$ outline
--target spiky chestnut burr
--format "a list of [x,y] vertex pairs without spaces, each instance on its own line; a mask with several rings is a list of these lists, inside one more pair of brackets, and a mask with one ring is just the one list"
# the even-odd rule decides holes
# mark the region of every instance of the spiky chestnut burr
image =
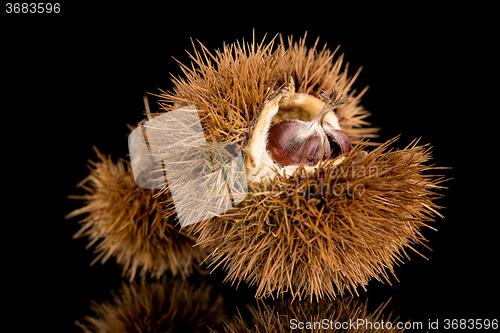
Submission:
[[179,230],[175,225],[173,211],[168,204],[172,201],[168,193],[162,195],[154,190],[147,190],[137,186],[130,166],[120,160],[116,163],[96,149],[98,162],[91,162],[90,173],[78,186],[84,188],[88,193],[84,195],[74,195],[69,198],[85,200],[85,206],[70,213],[65,218],[87,215],[81,220],[82,228],[73,238],[88,237],[90,241],[88,247],[96,243],[95,250],[98,254],[92,265],[99,260],[103,263],[111,257],[115,258],[118,264],[122,266],[123,273],[132,280],[137,274],[144,278],[148,275],[158,278],[167,272],[186,278],[195,270],[199,269],[199,265],[206,255],[202,250],[192,247],[196,239],[184,230]]
[[[194,66],[181,65],[185,77],[174,79],[173,91],[159,94],[165,112],[194,104],[198,109],[207,140],[236,143],[246,152],[245,165],[250,184],[247,198],[232,210],[188,227],[188,231],[197,236],[197,247],[209,252],[208,262],[214,267],[224,267],[227,271],[227,280],[238,284],[244,281],[258,286],[256,297],[279,296],[288,291],[295,298],[307,297],[311,299],[331,298],[348,293],[356,294],[359,286],[364,287],[371,278],[388,281],[394,267],[413,245],[425,241],[420,231],[438,214],[435,200],[441,179],[427,173],[438,168],[425,165],[430,159],[429,149],[415,143],[401,150],[389,148],[393,140],[370,152],[365,144],[359,144],[362,138],[376,137],[377,129],[369,127],[366,118],[369,114],[359,103],[366,89],[358,93],[351,88],[359,72],[349,77],[342,55],[335,59],[335,53],[326,48],[306,47],[305,38],[296,43],[290,37],[287,45],[280,36],[281,44],[275,49],[274,39],[269,43],[230,44],[213,54],[203,46],[190,55]],[[270,159],[266,151],[266,141],[270,126],[284,119],[301,117],[304,121],[314,118],[325,104],[318,98],[320,90],[335,89],[349,98],[347,102],[325,116],[325,121],[348,135],[354,146],[351,152],[313,167],[303,166],[280,167]],[[119,247],[126,246],[126,235],[135,231],[121,228],[119,239],[111,233],[92,232],[92,237],[102,235],[108,246]],[[159,232],[145,237],[140,243],[154,250],[164,236]],[[101,193],[110,197],[108,203],[113,207],[121,192],[115,187]],[[134,256],[139,266],[152,261],[158,253],[151,256]],[[136,207],[149,210],[151,197],[139,199]],[[351,190],[356,186],[366,189],[359,196]],[[137,196],[152,196],[150,192],[144,191]],[[331,189],[327,192],[314,192],[324,188]],[[364,176],[350,172],[365,171]],[[90,210],[99,208],[91,202]],[[369,170],[379,170],[372,175]],[[143,218],[144,214],[130,220]],[[120,220],[115,226],[124,225]],[[127,226],[135,225],[128,220]]]
[[444,179],[428,173],[439,168],[426,165],[430,158],[429,149],[414,142],[400,151],[390,147],[396,140],[392,140],[367,153],[366,146],[358,144],[338,165],[332,161],[319,165],[312,174],[302,166],[290,176],[277,175],[267,183],[250,184],[248,197],[239,206],[217,218],[193,225],[195,233],[199,235],[197,244],[207,250],[213,266],[227,268],[227,280],[239,285],[242,280],[257,286],[256,297],[280,297],[287,292],[297,299],[308,298],[312,300],[331,299],[348,294],[359,294],[358,287],[366,290],[366,286],[371,279],[390,283],[390,276],[394,275],[395,267],[408,257],[407,249],[414,250],[414,244],[423,244],[425,240],[421,230],[434,220],[434,216],[441,216],[437,211],[440,207],[433,201],[440,196],[434,191],[443,188],[439,185]]
[[333,92],[331,98],[323,92],[320,96],[326,99],[327,102],[313,120],[307,122],[296,119],[282,121],[272,126],[269,131],[266,147],[274,162],[281,167],[293,165],[298,165],[302,163],[307,166],[315,166],[320,160],[333,159],[342,154],[348,153],[352,148],[349,137],[342,131],[335,128],[325,121],[326,114],[336,109],[345,102],[348,98],[343,98],[336,99],[337,93]]
[[[283,43],[273,52],[273,43],[231,44],[213,54],[202,46],[191,57],[195,67],[182,66],[185,77],[174,80],[174,91],[160,94],[166,111],[193,104],[199,109],[206,136],[214,141],[238,143],[245,152],[245,165],[249,182],[248,195],[237,207],[212,219],[203,221],[188,227],[198,238],[196,244],[209,252],[208,261],[213,268],[222,267],[227,270],[227,280],[239,285],[242,281],[257,286],[256,297],[280,296],[289,291],[294,299],[305,297],[311,299],[334,298],[338,295],[355,294],[372,279],[389,282],[389,275],[394,273],[394,267],[407,254],[406,249],[424,241],[421,230],[439,214],[435,203],[442,180],[428,172],[439,168],[427,166],[430,156],[428,148],[414,143],[401,150],[391,149],[392,139],[373,151],[368,150],[370,142],[360,143],[360,139],[374,136],[377,129],[365,127],[368,112],[359,105],[361,93],[356,95],[351,85],[358,74],[350,78],[342,67],[342,55],[336,61],[329,49],[306,48],[304,38],[295,44],[290,38],[288,48]],[[327,91],[333,89],[350,98],[336,110],[325,115],[325,121],[348,135],[354,146],[352,151],[332,160],[323,161],[314,166],[278,166],[266,150],[267,136],[271,126],[285,119],[296,118],[305,121],[312,119],[321,111],[325,104],[319,97],[321,89]]]

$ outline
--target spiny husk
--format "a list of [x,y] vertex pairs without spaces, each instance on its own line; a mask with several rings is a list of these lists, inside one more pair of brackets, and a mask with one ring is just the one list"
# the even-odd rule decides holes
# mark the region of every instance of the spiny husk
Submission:
[[224,300],[222,295],[213,293],[212,286],[202,280],[191,282],[175,278],[164,276],[161,280],[153,282],[143,280],[129,284],[123,282],[118,294],[112,291],[113,302],[107,301],[100,304],[92,300],[90,310],[95,314],[83,318],[82,322],[76,320],[76,325],[83,329],[85,333],[148,332],[154,333],[181,332],[209,332],[209,327],[219,327],[228,318],[224,307]]
[[307,297],[311,299],[334,298],[345,293],[357,294],[356,287],[366,285],[371,278],[389,282],[389,273],[394,274],[394,265],[402,260],[406,248],[413,249],[412,244],[422,243],[425,239],[419,231],[438,214],[438,206],[432,201],[438,196],[434,191],[441,188],[439,184],[444,179],[425,173],[439,168],[425,165],[430,159],[430,150],[424,146],[417,145],[417,141],[402,150],[388,149],[392,139],[366,155],[363,144],[357,145],[338,166],[328,162],[320,165],[314,174],[307,174],[300,168],[292,177],[286,178],[277,175],[271,183],[258,186],[250,186],[248,196],[240,205],[215,219],[203,221],[193,226],[193,232],[198,235],[197,245],[207,250],[213,267],[223,266],[228,272],[226,280],[236,282],[245,281],[258,287],[255,297],[279,296],[289,291],[293,298]]
[[174,87],[173,92],[163,92],[157,96],[161,98],[160,103],[166,112],[180,107],[194,104],[200,112],[206,136],[212,141],[237,143],[243,148],[248,138],[249,130],[261,107],[279,88],[295,81],[295,91],[312,94],[317,97],[322,89],[329,92],[335,88],[339,93],[349,97],[349,101],[336,112],[343,129],[355,144],[362,138],[375,137],[378,129],[367,127],[369,123],[364,119],[370,114],[358,103],[366,88],[356,95],[356,90],[351,90],[352,85],[359,74],[359,69],[353,77],[348,76],[347,66],[343,66],[343,55],[335,59],[336,52],[332,52],[325,46],[319,52],[316,48],[319,38],[311,49],[306,47],[306,35],[297,43],[289,36],[288,48],[280,35],[281,43],[274,49],[276,37],[269,42],[256,43],[255,36],[251,44],[237,43],[226,45],[214,54],[201,44],[199,51],[193,43],[194,53],[189,55],[193,63],[192,68],[180,63],[185,78],[173,78]]
[[[403,332],[405,329],[397,329],[396,324],[397,318],[391,322],[391,314],[387,315],[383,312],[389,301],[382,303],[373,313],[369,313],[367,309],[367,301],[362,302],[349,298],[343,298],[332,302],[327,302],[323,301],[312,305],[308,303],[300,302],[292,302],[281,300],[274,305],[269,305],[259,300],[256,307],[248,306],[252,316],[252,324],[246,322],[240,314],[235,318],[224,323],[224,332],[229,333],[253,333],[264,332],[268,333],[277,332],[286,332],[290,331],[293,323],[298,324],[294,320],[301,322],[305,329],[295,328],[299,331],[316,332],[362,332],[366,333],[373,332]],[[365,325],[360,325],[359,328],[346,324],[347,328],[335,328],[335,323],[340,323],[339,325],[352,322],[356,323],[362,320]],[[376,328],[378,323],[379,327],[384,322],[383,328]],[[308,322],[311,328],[305,328]],[[329,323],[325,326],[325,321]],[[388,325],[389,321],[392,325]]]
[[83,188],[89,193],[82,196],[70,196],[71,198],[85,200],[85,206],[68,214],[66,218],[88,214],[81,222],[82,227],[73,238],[88,237],[90,241],[87,248],[97,243],[95,250],[98,255],[92,264],[99,260],[103,263],[112,256],[116,258],[117,263],[123,266],[123,273],[132,280],[137,273],[144,278],[148,274],[157,278],[169,271],[174,275],[179,275],[185,278],[192,272],[193,268],[198,269],[201,262],[206,255],[199,249],[193,248],[194,238],[185,231],[181,231],[174,226],[174,216],[170,195],[157,196],[157,191],[140,188],[135,183],[132,170],[120,160],[115,164],[110,157],[106,157],[95,148],[99,162],[92,162],[90,174],[78,186]]
[[[360,142],[362,137],[374,137],[376,129],[365,127],[368,112],[359,105],[359,99],[365,90],[356,95],[351,86],[357,75],[350,77],[341,69],[342,57],[333,62],[334,53],[325,48],[320,51],[306,48],[304,39],[294,44],[290,38],[288,49],[282,43],[274,50],[274,42],[257,44],[255,40],[250,44],[232,44],[213,54],[203,46],[192,55],[193,68],[182,65],[185,78],[174,79],[174,91],[158,95],[165,111],[194,104],[202,117],[202,125],[207,138],[212,141],[237,143],[244,149],[252,126],[259,115],[259,110],[280,87],[294,82],[296,91],[314,94],[333,88],[350,99],[337,113],[341,127],[357,145],[338,166],[328,162],[320,165],[314,173],[308,174],[300,167],[292,177],[276,177],[268,184],[259,186],[250,185],[247,198],[235,208],[218,217],[190,226],[189,230],[198,236],[197,245],[208,251],[212,267],[224,266],[228,272],[227,280],[237,283],[244,281],[258,286],[256,296],[260,297],[291,292],[293,299],[305,296],[310,299],[332,298],[347,293],[355,294],[358,286],[364,287],[371,278],[388,281],[393,268],[413,245],[425,241],[419,230],[439,214],[434,199],[438,196],[434,191],[440,188],[441,178],[425,173],[437,169],[426,165],[430,158],[430,150],[415,143],[402,150],[389,150],[390,141],[367,154],[363,151],[369,142]],[[116,219],[100,212],[105,207],[124,207],[120,186],[101,191],[103,196],[80,211],[92,213],[84,223],[85,234],[95,240],[103,238],[102,255],[105,259],[113,254],[134,274],[138,267],[143,266],[141,273],[152,270],[157,277],[167,269],[164,247],[175,233],[164,234],[171,222],[161,222],[161,214],[156,211],[160,198],[170,196],[166,188],[154,199],[150,190],[136,189],[130,172],[125,198],[132,197],[131,193],[137,193],[135,209],[126,210],[124,223],[113,223]],[[312,195],[304,189],[343,186],[347,188],[349,183],[352,192],[331,192],[326,195]],[[128,238],[135,238],[139,225],[148,225],[145,219],[151,222],[149,230],[155,230],[153,235],[129,243]],[[364,169],[368,175],[361,176],[357,173],[335,173],[335,170],[351,170]],[[362,195],[352,194],[357,184],[363,189]],[[374,168],[378,171],[375,175],[367,172]],[[105,223],[98,222],[105,215]],[[94,198],[95,190],[88,198]],[[156,260],[163,264],[156,266]]]
[[[360,139],[375,136],[376,129],[366,127],[368,112],[358,104],[365,90],[356,95],[352,85],[359,72],[351,78],[342,67],[343,56],[334,61],[334,53],[325,48],[320,51],[306,48],[305,38],[296,43],[289,39],[288,48],[282,43],[273,51],[274,40],[267,44],[255,44],[255,38],[251,44],[232,44],[213,54],[202,45],[200,51],[194,50],[192,69],[181,64],[185,78],[174,79],[174,92],[160,94],[162,107],[167,111],[183,106],[194,104],[202,116],[202,125],[209,140],[237,143],[243,148],[263,106],[278,89],[293,82],[296,91],[317,95],[322,90],[328,91],[334,88],[339,93],[349,97],[349,101],[336,112],[341,127],[357,145],[339,165],[328,162],[321,164],[313,174],[308,174],[301,168],[291,177],[276,176],[271,183],[258,187],[250,184],[248,197],[235,208],[218,217],[193,225],[190,230],[198,236],[197,245],[207,250],[212,267],[224,267],[228,272],[227,280],[237,283],[244,281],[258,286],[256,296],[261,297],[288,292],[295,298],[306,296],[311,299],[332,298],[345,293],[355,294],[358,286],[364,287],[371,278],[388,281],[395,264],[401,261],[406,249],[425,240],[419,230],[439,214],[433,200],[438,196],[435,192],[442,179],[424,173],[435,168],[425,165],[431,157],[428,149],[415,143],[405,149],[393,151],[388,148],[390,141],[366,155],[363,151],[369,143]],[[346,192],[313,197],[300,192],[308,188],[343,185],[345,189],[349,183],[352,188],[362,185],[363,195],[353,195]],[[376,169],[377,175],[331,174],[336,170],[351,170],[355,168]]]

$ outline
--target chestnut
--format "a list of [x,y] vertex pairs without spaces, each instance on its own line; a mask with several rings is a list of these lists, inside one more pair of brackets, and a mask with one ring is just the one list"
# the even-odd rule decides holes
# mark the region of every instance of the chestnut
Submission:
[[299,165],[303,163],[306,166],[314,166],[321,160],[333,159],[340,155],[351,151],[352,145],[348,136],[342,131],[336,129],[324,120],[325,115],[345,102],[348,98],[334,100],[336,93],[334,92],[331,98],[323,93],[319,96],[328,98],[327,101],[321,111],[313,120],[306,122],[299,120],[284,120],[272,126],[269,131],[266,149],[275,163],[281,167],[293,165]]

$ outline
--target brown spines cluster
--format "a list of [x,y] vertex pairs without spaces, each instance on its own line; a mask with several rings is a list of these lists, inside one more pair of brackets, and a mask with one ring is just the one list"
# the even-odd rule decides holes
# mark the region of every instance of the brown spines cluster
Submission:
[[99,162],[91,162],[91,173],[78,186],[86,190],[87,194],[79,196],[70,196],[71,198],[85,200],[85,206],[68,214],[67,218],[88,214],[81,222],[82,228],[74,237],[88,237],[90,241],[87,248],[91,247],[95,243],[95,251],[98,255],[92,264],[100,260],[104,262],[113,256],[123,268],[123,272],[132,280],[137,275],[144,277],[148,275],[158,278],[168,271],[186,277],[192,273],[193,268],[197,268],[206,255],[200,250],[193,247],[195,238],[187,233],[176,228],[173,213],[168,207],[171,200],[168,195],[157,196],[155,191],[141,188],[136,185],[130,167],[120,160],[116,163],[96,150]]
[[258,116],[258,112],[266,100],[272,96],[280,88],[289,84],[290,80],[294,80],[296,91],[319,96],[321,89],[329,92],[334,88],[341,94],[349,97],[349,101],[336,112],[344,130],[355,144],[362,138],[374,137],[378,129],[365,126],[371,125],[364,119],[370,114],[359,103],[366,89],[356,95],[356,90],[351,90],[351,86],[359,74],[359,70],[353,77],[348,76],[347,66],[343,67],[343,54],[335,60],[335,53],[325,47],[320,51],[316,50],[319,38],[311,49],[305,45],[305,37],[294,43],[291,36],[288,40],[288,48],[282,38],[275,50],[274,46],[276,37],[268,43],[263,42],[256,44],[255,37],[251,44],[238,43],[227,45],[213,54],[202,45],[199,51],[193,43],[194,53],[189,55],[193,63],[192,68],[180,63],[184,77],[173,79],[174,87],[173,91],[155,95],[161,98],[160,103],[166,112],[184,106],[194,104],[200,112],[203,128],[208,139],[213,141],[237,143],[241,145],[245,143],[253,120]]
[[149,332],[154,333],[185,332],[208,332],[210,328],[220,327],[223,321],[228,319],[226,312],[222,295],[214,293],[212,286],[203,280],[191,282],[177,278],[164,276],[161,280],[154,282],[145,281],[135,282],[130,284],[124,283],[118,293],[112,292],[112,302],[108,301],[99,304],[93,301],[89,309],[94,313],[75,323],[86,333]]
[[224,142],[240,143],[244,141],[248,133],[250,122],[256,117],[258,109],[266,98],[272,94],[271,90],[281,76],[279,50],[273,50],[274,41],[267,44],[255,44],[247,45],[238,43],[227,46],[213,54],[202,45],[200,51],[193,45],[195,54],[189,55],[196,67],[191,68],[180,63],[185,78],[173,78],[174,88],[172,93],[164,93],[157,96],[163,98],[160,102],[166,111],[193,104],[199,109],[202,120],[202,125],[209,140]]
[[[368,333],[375,332],[380,333],[403,332],[404,328],[397,329],[396,320],[391,321],[391,314],[385,315],[384,311],[389,301],[383,303],[372,313],[368,312],[367,301],[361,302],[348,297],[338,300],[313,304],[302,302],[277,301],[273,306],[258,300],[257,306],[249,306],[252,318],[252,325],[244,320],[240,313],[233,319],[224,322],[224,333],[253,333],[264,332],[269,333],[288,332],[292,330],[303,332],[313,332],[317,333],[326,332],[359,332]],[[360,326],[348,325],[353,322]]]
[[280,296],[285,292],[291,293],[292,297],[301,299],[304,295],[310,299],[334,298],[340,294],[357,294],[356,287],[366,285],[371,278],[389,282],[388,272],[393,274],[394,264],[401,260],[406,248],[425,241],[419,229],[427,226],[438,207],[433,201],[442,178],[423,173],[436,168],[424,165],[430,158],[429,150],[415,143],[403,150],[390,150],[387,142],[367,154],[362,149],[364,145],[358,145],[337,167],[328,162],[320,166],[315,174],[307,175],[300,168],[292,178],[276,177],[272,183],[250,188],[247,198],[237,207],[216,219],[203,221],[193,226],[193,232],[198,235],[197,245],[207,250],[213,267],[222,266],[228,270],[227,280],[238,283],[242,281],[258,286],[256,297]]
[[[149,273],[157,278],[168,270],[185,276],[205,257],[202,251],[206,251],[212,268],[221,267],[228,271],[227,280],[238,284],[243,281],[257,286],[257,298],[289,292],[293,298],[321,299],[357,293],[356,288],[365,286],[371,278],[388,281],[395,264],[402,261],[406,250],[424,241],[421,230],[439,214],[435,202],[442,178],[430,175],[438,168],[427,165],[431,157],[429,149],[415,142],[402,150],[391,149],[392,140],[371,151],[366,147],[372,143],[362,139],[374,137],[378,129],[367,127],[366,117],[370,114],[358,103],[366,88],[357,94],[351,87],[359,72],[350,78],[342,65],[343,57],[334,59],[336,52],[307,48],[303,37],[298,43],[289,38],[287,47],[283,41],[274,48],[275,39],[268,43],[231,44],[212,54],[203,45],[191,55],[192,66],[181,65],[185,77],[173,79],[174,90],[159,95],[164,112],[194,104],[199,111],[207,141],[236,143],[244,148],[260,110],[277,91],[293,82],[295,91],[314,95],[335,90],[349,100],[335,111],[341,127],[355,146],[352,151],[336,161],[322,162],[312,174],[300,167],[291,177],[278,175],[265,185],[249,184],[248,196],[238,206],[215,218],[197,223],[180,232],[175,228],[172,202],[167,189],[157,192],[136,187],[131,171],[120,162],[116,165],[101,155],[86,181],[89,194],[82,198],[88,201],[86,207],[69,214],[73,216],[88,213],[78,236],[88,236],[92,243],[100,241],[96,248],[102,261],[114,256],[131,278],[140,270],[142,277]],[[195,238],[197,247],[191,247]]]

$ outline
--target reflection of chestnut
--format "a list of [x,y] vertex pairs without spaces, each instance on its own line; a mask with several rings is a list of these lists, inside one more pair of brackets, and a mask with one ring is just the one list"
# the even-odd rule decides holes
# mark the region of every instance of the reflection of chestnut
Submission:
[[311,122],[306,122],[299,120],[287,120],[279,122],[270,128],[266,148],[275,162],[281,167],[292,165],[299,165],[303,161],[305,166],[315,166],[320,160],[333,159],[340,155],[351,151],[352,147],[351,142],[347,135],[342,131],[334,128],[328,122],[324,121],[324,116],[329,112],[333,110],[339,105],[345,102],[345,100],[335,101],[330,100],[325,105],[319,114]]
[[[408,321],[404,323],[397,318],[392,320],[392,313],[387,313],[386,308],[390,300],[380,304],[373,312],[368,310],[368,298],[363,299],[350,297],[345,297],[330,301],[321,301],[317,303],[301,302],[294,302],[289,299],[282,299],[272,302],[257,301],[256,305],[247,305],[252,317],[244,318],[240,312],[235,318],[225,321],[224,331],[214,331],[219,333],[264,332],[270,333],[279,332],[338,332],[383,333],[397,333],[408,332],[405,328],[419,327],[418,322],[412,323]],[[402,323],[404,327],[399,327]]]
[[180,332],[189,332],[200,333],[209,332],[208,327],[221,330],[223,321],[228,319],[228,313],[226,309],[223,297],[209,279],[203,276],[185,280],[180,277],[164,276],[159,280],[143,280],[130,283],[122,282],[122,286],[118,292],[112,291],[110,297],[101,303],[92,300],[90,307],[91,315],[86,316],[74,323],[86,333],[159,332],[165,333]]

